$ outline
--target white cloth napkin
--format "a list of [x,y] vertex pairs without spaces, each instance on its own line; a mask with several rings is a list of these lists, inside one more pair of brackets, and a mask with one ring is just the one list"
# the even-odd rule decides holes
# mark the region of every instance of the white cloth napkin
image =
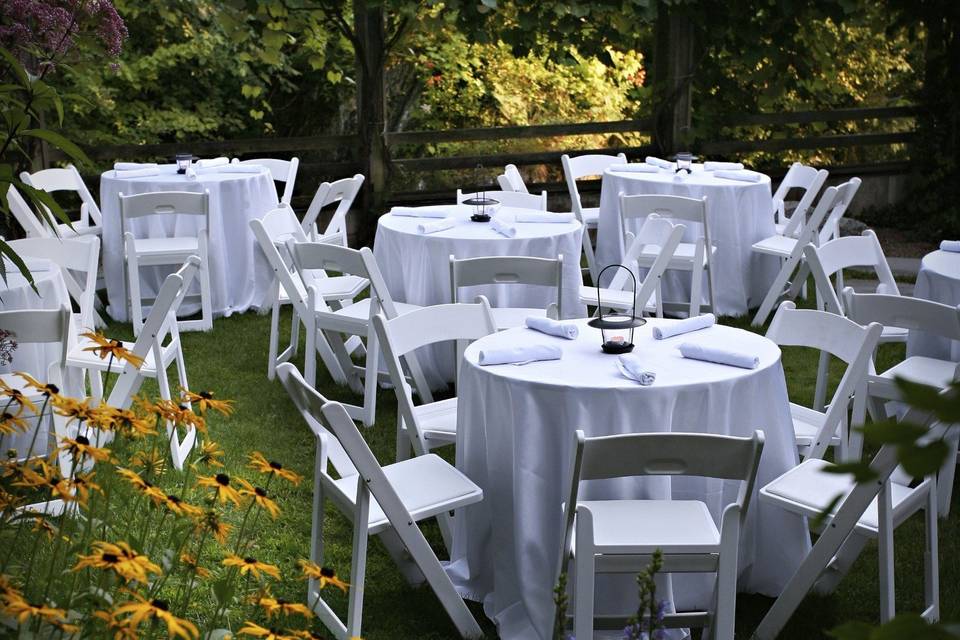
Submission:
[[516,236],[517,232],[516,226],[507,221],[495,217],[490,220],[490,227],[498,233],[508,238],[513,238]]
[[218,157],[211,159],[204,159],[198,160],[194,163],[197,167],[204,168],[217,167],[222,166],[229,165],[229,159],[225,157]]
[[210,165],[198,167],[197,172],[203,174],[230,173],[257,174],[265,171],[265,166],[254,164],[228,164],[224,165]]
[[418,233],[423,235],[430,234],[445,230],[454,227],[456,223],[455,218],[444,218],[437,220],[432,220],[428,222],[422,222],[417,225],[417,229]]
[[114,169],[115,178],[122,179],[158,175],[160,172],[159,167],[155,166],[153,168],[149,167],[138,169],[122,170]]
[[693,359],[734,366],[750,369],[755,369],[759,364],[759,357],[734,350],[721,347],[714,347],[697,343],[685,342],[680,345],[679,349],[683,357]]
[[739,170],[733,171],[719,170],[713,174],[717,177],[740,181],[757,183],[761,181],[764,175],[757,172],[746,170]]
[[940,245],[940,250],[948,252],[960,252],[960,240],[943,240]]
[[514,221],[518,223],[570,223],[576,220],[575,215],[571,212],[559,213],[531,210],[520,210],[515,213],[514,217]]
[[433,218],[445,218],[450,208],[447,206],[434,206],[412,207],[396,206],[391,209],[390,213],[395,216],[410,217]]
[[652,331],[654,338],[660,340],[711,327],[715,324],[716,320],[714,314],[710,313],[674,322],[664,326],[655,326]]
[[659,173],[660,168],[651,164],[643,163],[630,163],[628,164],[616,164],[610,165],[609,170],[616,172],[626,172],[630,173],[634,172],[641,173]]
[[671,162],[652,156],[647,156],[645,159],[645,163],[663,169],[673,169],[675,165]]
[[479,354],[479,365],[486,366],[504,364],[523,364],[536,361],[557,360],[562,359],[562,351],[558,346],[542,344],[527,345],[507,348],[481,350]]
[[526,318],[525,323],[528,328],[544,333],[572,340],[577,338],[579,331],[577,326],[572,323],[562,322],[543,316],[531,316]]
[[158,167],[157,163],[120,162],[115,162],[113,168],[117,171],[128,171],[152,168],[156,168]]
[[618,356],[617,365],[622,375],[637,382],[642,386],[649,386],[654,383],[656,376],[655,372],[645,370],[639,356],[632,354],[626,354]]
[[735,162],[706,161],[704,164],[704,171],[714,171],[718,170],[731,171],[743,170],[745,166],[741,163]]

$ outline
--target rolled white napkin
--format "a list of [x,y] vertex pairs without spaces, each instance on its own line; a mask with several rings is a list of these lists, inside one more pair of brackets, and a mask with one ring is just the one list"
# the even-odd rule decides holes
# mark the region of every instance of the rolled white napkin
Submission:
[[438,218],[445,218],[450,208],[447,206],[434,206],[412,207],[395,206],[390,211],[391,215],[405,217]]
[[643,365],[639,356],[632,354],[626,354],[618,356],[617,365],[622,375],[637,382],[643,386],[649,386],[654,383],[656,376],[655,372],[645,370]]
[[513,238],[516,236],[517,232],[516,226],[507,221],[495,217],[490,220],[490,227],[498,233],[508,238]]
[[229,173],[256,174],[266,171],[264,166],[255,164],[224,164],[226,165],[199,166],[196,172],[204,174]]
[[743,170],[745,166],[741,163],[735,162],[706,161],[704,164],[704,170],[709,171],[715,171],[719,170],[732,171]]
[[158,167],[155,166],[151,168],[147,168],[127,170],[114,170],[115,178],[122,179],[158,175],[160,172]]
[[516,364],[549,360],[558,360],[562,358],[562,351],[557,345],[533,344],[506,348],[481,350],[479,354],[479,365],[484,366],[503,364]]
[[454,227],[456,223],[455,218],[444,218],[437,220],[432,220],[428,222],[422,222],[417,225],[417,229],[418,233],[423,235],[430,234],[445,230]]
[[759,357],[729,349],[721,347],[714,347],[695,343],[685,342],[678,346],[683,357],[693,359],[751,369],[755,369],[759,364]]
[[189,180],[197,180],[197,169],[191,166],[186,169],[185,173],[185,177]]
[[733,171],[719,170],[714,173],[715,176],[728,179],[746,182],[751,182],[756,183],[761,181],[763,177],[763,174],[748,170],[739,170]]
[[674,322],[664,326],[655,326],[652,331],[654,338],[660,340],[711,327],[715,324],[716,320],[714,314],[710,313],[697,316]]
[[576,220],[575,215],[571,212],[560,213],[532,210],[518,210],[514,216],[514,221],[518,223],[570,223]]
[[115,162],[113,169],[119,171],[128,171],[152,168],[156,168],[158,167],[157,163],[120,162]]
[[645,159],[645,163],[663,169],[673,169],[676,165],[672,162],[668,161],[652,156],[647,156]]
[[940,250],[948,252],[960,252],[960,240],[943,240],[940,245]]
[[528,328],[544,333],[572,340],[577,338],[579,331],[577,326],[572,323],[562,322],[543,316],[531,316],[526,318],[525,323]]
[[216,167],[228,165],[230,164],[229,159],[225,157],[216,157],[218,158],[196,160],[195,164],[197,167],[204,168]]
[[630,163],[628,164],[616,164],[610,165],[609,170],[616,172],[626,172],[631,173],[635,172],[640,173],[659,173],[660,168],[651,164],[643,163]]

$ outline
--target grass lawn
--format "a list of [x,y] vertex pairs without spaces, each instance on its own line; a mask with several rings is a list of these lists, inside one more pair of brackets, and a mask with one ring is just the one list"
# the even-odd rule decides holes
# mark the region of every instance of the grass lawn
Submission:
[[[278,500],[283,512],[275,522],[265,522],[257,558],[277,565],[288,575],[298,575],[296,560],[309,555],[314,437],[293,407],[279,381],[266,380],[269,317],[250,313],[216,320],[212,333],[187,333],[182,336],[192,390],[214,390],[218,397],[236,399],[237,412],[230,420],[213,420],[211,436],[225,448],[227,473],[241,470],[249,451],[258,450],[305,476],[299,487],[278,489]],[[373,539],[370,547],[364,608],[364,638],[375,640],[406,638],[457,638],[456,632],[429,588],[413,588],[407,585],[378,541]],[[790,639],[826,638],[826,631],[847,620],[877,621],[879,609],[876,544],[870,544],[835,593],[827,597],[809,596],[781,636]],[[914,517],[896,531],[896,562],[899,611],[920,611],[923,591],[923,541],[921,517]],[[952,516],[940,525],[941,606],[944,620],[960,620],[960,573],[960,520],[955,499]],[[393,461],[395,443],[396,401],[392,391],[382,389],[378,398],[377,425],[362,432],[382,464]],[[350,581],[350,527],[329,503],[325,531],[327,555],[323,564],[336,568],[343,578]],[[783,357],[791,399],[806,403],[812,399],[817,355],[788,348]],[[738,637],[748,638],[772,601],[766,597],[741,595],[738,600],[737,623]],[[323,370],[318,375],[318,390],[332,400],[359,401],[347,388],[335,386]],[[289,579],[276,595],[295,601],[305,600],[305,583]],[[429,523],[423,527],[441,558],[445,557],[437,525]],[[495,629],[477,604],[470,606],[489,638],[496,638]],[[328,588],[324,594],[345,615],[346,597]],[[108,328],[107,335],[120,337],[129,334],[129,326],[115,325]],[[902,346],[883,350],[882,360],[894,360],[902,355]],[[724,322],[750,329],[747,318]],[[451,446],[441,453],[452,459]],[[321,624],[315,622],[315,631],[325,633]]]

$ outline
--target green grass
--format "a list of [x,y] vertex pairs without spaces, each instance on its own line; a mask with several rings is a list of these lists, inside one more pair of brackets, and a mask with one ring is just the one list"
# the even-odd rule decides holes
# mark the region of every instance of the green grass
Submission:
[[[237,412],[230,420],[213,420],[211,435],[225,448],[227,472],[239,470],[246,462],[246,453],[256,449],[303,474],[304,483],[280,491],[277,498],[283,512],[275,522],[264,522],[257,558],[278,565],[289,576],[297,575],[296,560],[309,555],[314,442],[311,432],[293,407],[279,381],[266,380],[269,317],[252,313],[217,319],[212,333],[187,333],[182,336],[192,390],[214,389],[218,397],[236,399]],[[378,540],[373,539],[369,552],[364,609],[364,637],[369,640],[408,638],[458,638],[456,632],[429,588],[412,588],[402,578]],[[877,623],[879,610],[876,544],[870,544],[835,593],[825,597],[809,595],[780,637],[797,640],[826,637],[826,631],[850,619]],[[920,611],[923,592],[923,534],[921,517],[914,517],[896,531],[896,571],[899,611]],[[940,525],[941,606],[944,620],[960,620],[960,560],[960,521],[955,500],[952,516]],[[376,425],[362,432],[382,464],[392,462],[395,444],[396,401],[392,391],[379,391]],[[806,403],[812,400],[817,354],[786,348],[783,359],[791,399]],[[351,527],[329,504],[325,530],[327,556],[323,564],[334,567],[349,581]],[[773,600],[744,594],[738,598],[737,621],[738,636],[747,639]],[[318,390],[330,399],[354,402],[361,400],[344,387],[335,386],[322,370],[318,375]],[[305,597],[304,582],[288,579],[276,595],[301,602]],[[469,605],[489,638],[496,638],[495,628],[476,603]],[[441,557],[445,556],[436,524],[428,523],[422,527]],[[324,595],[345,616],[346,597],[328,589]],[[882,352],[880,366],[902,357],[902,347],[893,347]],[[106,334],[121,336],[130,329],[116,324]],[[750,330],[747,318],[724,321]],[[447,447],[443,454],[449,457],[454,449]],[[314,630],[326,632],[318,621]],[[289,327],[289,309],[283,317]]]

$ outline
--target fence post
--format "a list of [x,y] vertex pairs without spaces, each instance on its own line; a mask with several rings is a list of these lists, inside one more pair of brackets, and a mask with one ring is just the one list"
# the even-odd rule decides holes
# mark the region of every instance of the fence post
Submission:
[[677,151],[680,144],[686,144],[691,121],[691,84],[694,60],[694,23],[682,9],[660,5],[660,13],[655,24],[654,83],[659,89],[659,98],[655,116],[654,142],[664,154]]
[[356,55],[359,71],[359,79],[357,97],[358,128],[360,160],[365,178],[363,198],[364,210],[363,223],[357,228],[358,242],[362,245],[372,244],[377,219],[383,211],[387,197],[389,162],[385,140],[386,107],[384,77],[385,50],[384,43],[384,11],[382,5],[362,0],[354,0],[353,4],[355,27],[358,41],[362,44]]

